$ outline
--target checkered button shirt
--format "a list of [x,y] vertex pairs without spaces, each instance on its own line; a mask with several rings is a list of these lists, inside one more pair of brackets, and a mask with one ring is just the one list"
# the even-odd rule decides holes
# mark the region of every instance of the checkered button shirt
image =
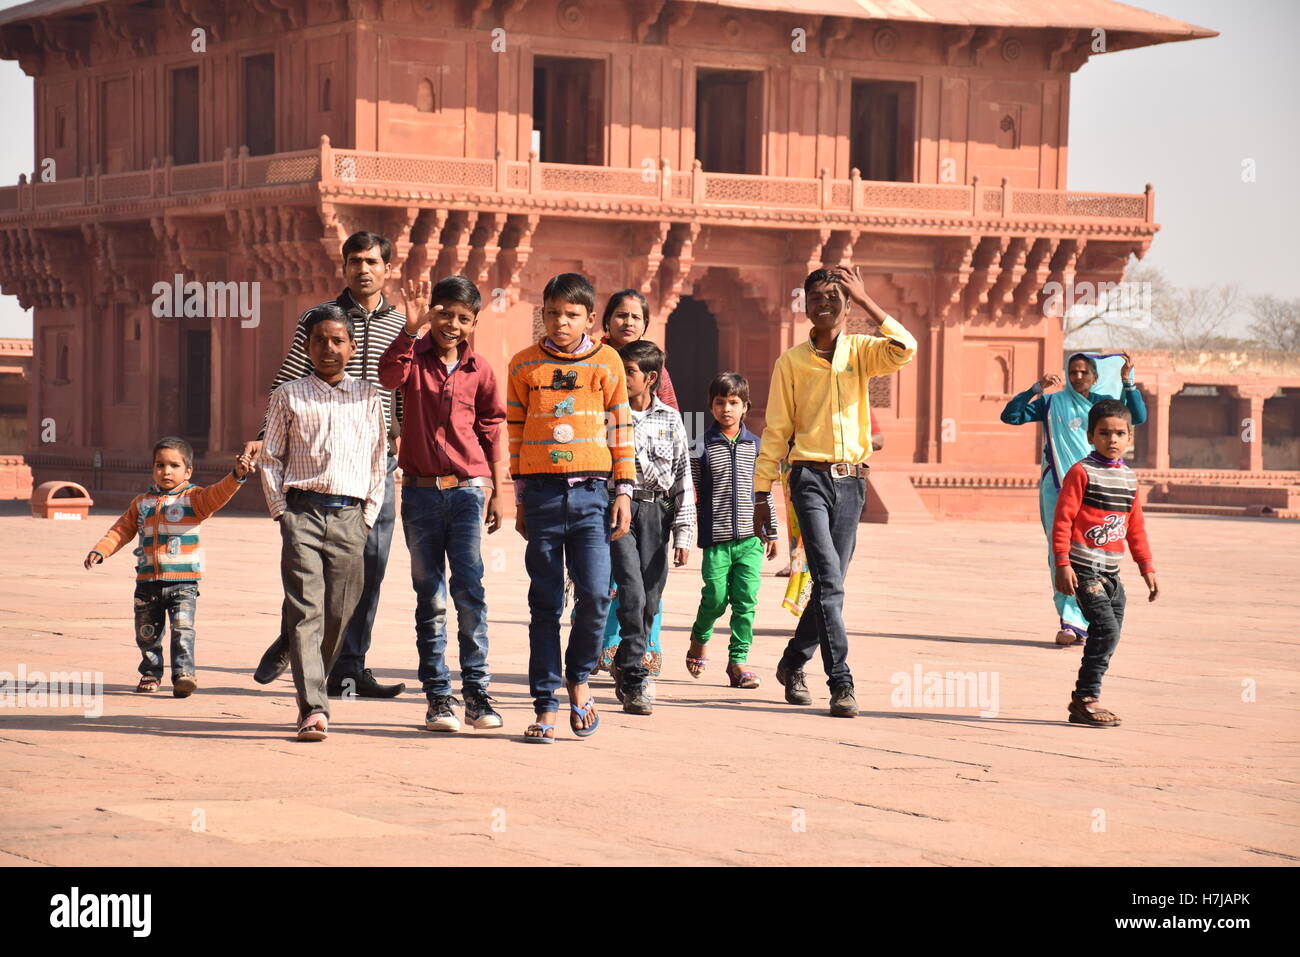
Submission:
[[637,488],[669,495],[674,508],[673,527],[674,548],[691,548],[694,542],[696,529],[695,494],[690,462],[689,444],[681,415],[655,396],[649,409],[642,413],[632,410],[637,480]]
[[363,499],[366,525],[373,526],[383,502],[387,467],[387,425],[380,388],[346,374],[335,387],[313,374],[283,384],[273,392],[268,407],[264,444],[258,459],[269,512],[274,519],[286,510],[285,493],[291,488]]

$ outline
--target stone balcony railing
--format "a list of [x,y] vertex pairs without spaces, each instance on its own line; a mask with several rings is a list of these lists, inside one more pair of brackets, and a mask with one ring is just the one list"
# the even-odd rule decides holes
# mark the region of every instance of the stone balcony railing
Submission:
[[701,169],[671,170],[666,161],[640,169],[544,163],[537,160],[473,159],[335,149],[323,136],[320,148],[252,157],[243,149],[218,161],[181,166],[154,162],[149,169],[112,174],[95,173],[56,182],[25,183],[0,189],[0,226],[35,216],[57,218],[96,214],[109,205],[185,198],[187,205],[202,204],[204,197],[252,190],[301,186],[308,192],[386,203],[465,203],[517,212],[620,214],[641,218],[660,216],[868,225],[891,223],[944,229],[980,223],[981,227],[1056,224],[1069,231],[1148,235],[1153,232],[1154,191],[1150,185],[1140,195],[1013,188],[1005,178],[997,187],[981,184],[977,176],[969,185],[865,181],[855,174],[849,179],[785,177],[712,173]]

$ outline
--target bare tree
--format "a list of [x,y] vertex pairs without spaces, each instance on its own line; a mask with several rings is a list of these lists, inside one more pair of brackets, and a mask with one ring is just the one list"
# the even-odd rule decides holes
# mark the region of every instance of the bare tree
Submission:
[[1248,308],[1255,321],[1250,325],[1250,331],[1261,347],[1271,350],[1289,352],[1300,352],[1300,298],[1285,300],[1269,295],[1251,297]]
[[1147,334],[1154,328],[1157,314],[1168,314],[1170,301],[1180,292],[1168,282],[1159,270],[1132,260],[1126,268],[1121,283],[1077,283],[1073,288],[1072,306],[1063,316],[1066,347],[1092,345],[1109,348],[1134,348],[1148,345]]

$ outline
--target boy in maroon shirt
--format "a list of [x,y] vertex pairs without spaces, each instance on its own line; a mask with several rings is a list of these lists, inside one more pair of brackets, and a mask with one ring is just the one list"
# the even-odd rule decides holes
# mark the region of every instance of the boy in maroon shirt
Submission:
[[1088,437],[1095,450],[1069,470],[1062,484],[1054,515],[1052,547],[1056,569],[1056,591],[1075,596],[1090,625],[1076,685],[1069,707],[1069,722],[1096,727],[1117,727],[1121,720],[1099,703],[1101,682],[1119,640],[1125,608],[1125,593],[1119,578],[1119,563],[1126,539],[1149,591],[1149,601],[1155,601],[1158,590],[1134,473],[1121,458],[1128,444],[1131,418],[1127,406],[1116,399],[1099,400],[1089,412]]
[[449,588],[456,612],[465,722],[476,728],[501,728],[502,720],[489,698],[488,645],[480,523],[486,523],[490,535],[502,526],[498,494],[508,470],[499,439],[506,412],[492,368],[468,344],[482,303],[477,287],[463,276],[451,276],[431,287],[428,281],[409,281],[404,290],[407,324],[379,360],[379,381],[385,388],[400,389],[405,411],[398,464],[402,472],[401,514],[417,600],[415,618],[420,680],[429,703],[425,727],[432,731],[457,731],[461,725],[454,711],[450,672],[445,662],[447,603],[446,568],[450,566]]

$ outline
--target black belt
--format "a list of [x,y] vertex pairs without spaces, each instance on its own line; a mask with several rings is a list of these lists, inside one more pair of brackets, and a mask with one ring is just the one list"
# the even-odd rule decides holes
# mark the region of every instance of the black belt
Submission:
[[364,500],[356,497],[323,493],[296,488],[289,488],[286,493],[286,501],[326,508],[339,508],[364,505]]
[[654,490],[634,488],[631,496],[634,501],[643,501],[647,502],[664,501],[668,501],[668,495],[658,490]]

